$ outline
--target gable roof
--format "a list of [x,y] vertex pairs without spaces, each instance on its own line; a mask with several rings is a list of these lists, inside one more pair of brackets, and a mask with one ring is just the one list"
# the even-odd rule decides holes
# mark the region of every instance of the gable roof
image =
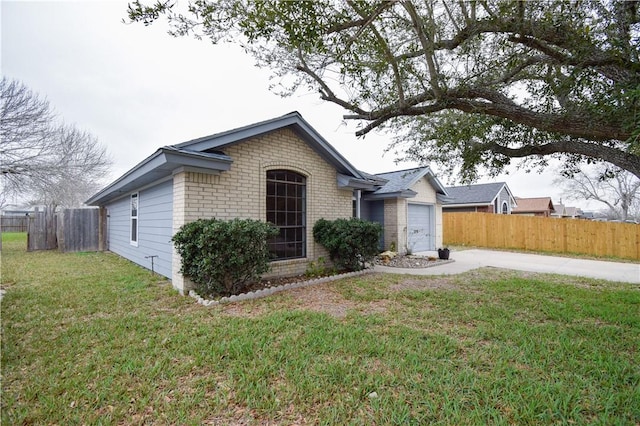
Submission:
[[170,177],[177,168],[185,167],[210,171],[225,171],[230,169],[233,159],[219,151],[223,148],[261,135],[285,128],[290,128],[317,153],[337,170],[339,175],[339,184],[344,187],[356,187],[366,189],[375,189],[374,183],[360,172],[339,153],[296,111],[285,115],[227,131],[160,148],[156,152],[139,163],[115,181],[86,201],[87,205],[100,205],[152,183]]
[[504,188],[506,188],[511,198],[515,201],[515,199],[505,182],[499,182],[495,183],[492,183],[447,187],[446,190],[449,196],[449,199],[443,201],[444,206],[453,205],[488,205],[493,203],[493,201]]
[[552,201],[551,197],[542,197],[524,198],[516,197],[517,207],[513,207],[512,213],[522,213],[543,212],[548,211],[552,212],[555,211]]
[[195,139],[175,145],[176,148],[198,151],[210,151],[219,150],[230,145],[236,144],[252,138],[284,128],[289,127],[327,162],[335,167],[340,173],[361,179],[365,179],[356,168],[350,163],[303,118],[299,112],[295,111],[285,115],[227,131]]
[[429,182],[436,192],[437,196],[446,196],[448,192],[436,177],[429,167],[425,166],[416,168],[398,171],[382,173],[372,176],[378,179],[381,184],[380,188],[375,191],[371,194],[367,194],[367,198],[372,199],[400,197],[407,198],[415,197],[417,193],[410,188],[421,179],[426,177]]

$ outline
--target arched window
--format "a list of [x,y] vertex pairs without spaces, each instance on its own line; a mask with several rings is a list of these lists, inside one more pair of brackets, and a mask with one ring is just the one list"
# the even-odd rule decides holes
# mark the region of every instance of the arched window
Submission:
[[280,231],[278,235],[269,241],[269,249],[275,256],[277,260],[306,257],[306,178],[301,174],[288,170],[269,170],[266,175],[266,220],[278,227]]
[[508,207],[508,203],[505,201],[503,201],[502,206],[502,214],[509,214]]

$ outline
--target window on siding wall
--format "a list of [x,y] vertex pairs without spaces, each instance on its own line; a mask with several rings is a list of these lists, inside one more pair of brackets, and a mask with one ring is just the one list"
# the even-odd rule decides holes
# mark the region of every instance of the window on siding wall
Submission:
[[131,195],[130,212],[130,231],[131,229],[130,238],[130,243],[135,246],[139,245],[138,244],[138,226],[139,194],[137,193]]
[[306,179],[303,175],[287,170],[272,170],[267,172],[266,210],[267,222],[272,223],[279,228],[279,234],[269,241],[269,248],[278,260],[306,257]]
[[508,211],[508,205],[506,201],[502,203],[502,214],[506,214],[510,213]]

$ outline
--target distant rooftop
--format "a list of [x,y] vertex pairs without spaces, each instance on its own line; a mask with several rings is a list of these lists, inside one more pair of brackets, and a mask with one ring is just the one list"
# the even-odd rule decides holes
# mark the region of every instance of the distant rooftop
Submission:
[[524,198],[516,197],[517,207],[513,208],[512,213],[531,213],[536,212],[555,211],[551,198],[552,197],[542,197]]
[[491,183],[448,187],[447,186],[446,191],[449,196],[450,200],[444,202],[443,205],[464,204],[490,204],[506,184],[505,182],[499,182],[495,183]]

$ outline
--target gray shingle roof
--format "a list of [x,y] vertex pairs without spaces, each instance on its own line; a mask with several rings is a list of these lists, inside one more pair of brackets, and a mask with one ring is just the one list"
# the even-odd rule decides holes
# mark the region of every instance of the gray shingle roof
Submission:
[[392,193],[406,190],[410,188],[419,175],[423,173],[425,168],[421,166],[420,168],[384,173],[374,175],[388,181],[376,192],[377,194]]
[[447,186],[446,190],[450,198],[442,204],[446,205],[469,204],[490,204],[506,184],[505,182],[493,183],[448,187]]
[[435,191],[438,197],[446,196],[446,191],[444,187],[433,173],[429,167],[424,166],[411,169],[377,174],[370,177],[377,181],[375,184],[381,186],[369,197],[377,198],[400,197],[414,197],[417,193],[410,188],[422,178],[426,178]]

